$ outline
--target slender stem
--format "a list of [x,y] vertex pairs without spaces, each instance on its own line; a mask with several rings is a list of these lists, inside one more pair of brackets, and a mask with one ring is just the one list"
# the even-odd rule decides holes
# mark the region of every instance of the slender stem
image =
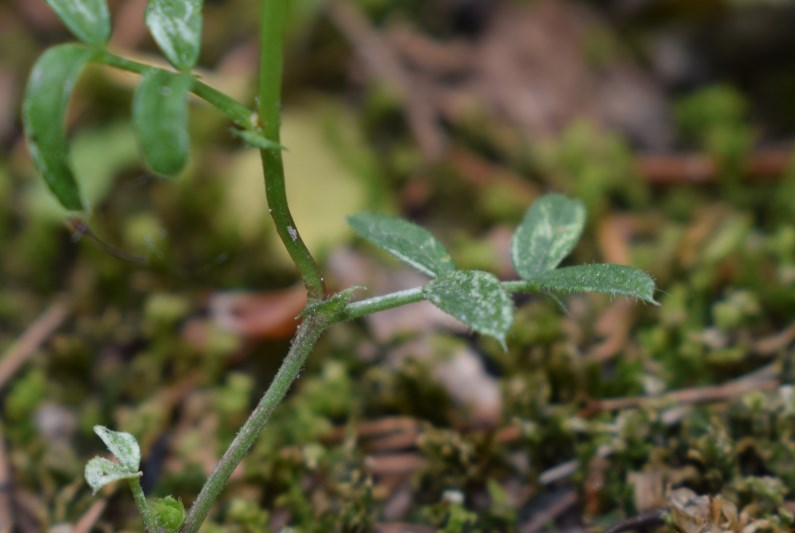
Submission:
[[[263,136],[276,143],[280,143],[280,121],[284,31],[287,0],[261,0],[258,109]],[[311,254],[302,240],[288,206],[281,150],[260,150],[265,179],[266,193],[270,211],[278,234],[297,268],[306,287],[309,303],[317,303],[325,297],[324,280]]]
[[248,419],[243,425],[205,484],[187,515],[182,531],[184,533],[194,533],[198,530],[235,468],[242,460],[254,443],[275,409],[281,402],[303,366],[315,343],[325,330],[328,324],[325,317],[321,315],[314,315],[309,317],[299,326],[289,351],[268,389]]
[[336,319],[342,321],[363,317],[377,312],[386,310],[415,302],[422,301],[424,297],[421,287],[418,287],[371,298],[350,303],[346,307]]
[[[329,317],[319,312],[307,317],[298,328],[289,351],[276,375],[255,409],[240,430],[208,479],[187,515],[182,531],[186,533],[194,533],[198,530],[235,468],[243,459],[267,423],[273,411],[281,402],[303,366],[315,343],[329,325]],[[259,119],[263,136],[276,143],[280,143],[280,120],[282,63],[286,0],[261,0],[260,51],[258,106]],[[266,194],[270,210],[277,232],[297,267],[307,289],[309,304],[320,302],[325,296],[324,282],[316,263],[300,237],[288,206],[281,150],[260,150],[265,180]]]
[[[378,312],[424,300],[424,295],[422,291],[422,287],[417,287],[350,303],[335,317],[335,321],[339,322],[363,317]],[[539,288],[535,285],[526,281],[505,281],[500,284],[508,293],[517,293],[538,292]]]
[[154,517],[148,507],[140,482],[140,478],[137,477],[132,479],[128,479],[128,485],[132,493],[137,509],[143,520],[145,529],[148,532],[155,532],[157,529],[157,524]]
[[[204,83],[194,78],[192,92],[212,105],[225,114],[239,126],[245,129],[253,129],[255,117],[254,112],[236,100]],[[104,50],[98,57],[97,61],[103,64],[127,71],[143,75],[153,70],[166,70],[118,56]]]
[[518,280],[514,281],[505,281],[501,282],[502,288],[510,293],[525,293],[538,292],[542,289],[538,285],[531,282],[526,281],[522,280]]

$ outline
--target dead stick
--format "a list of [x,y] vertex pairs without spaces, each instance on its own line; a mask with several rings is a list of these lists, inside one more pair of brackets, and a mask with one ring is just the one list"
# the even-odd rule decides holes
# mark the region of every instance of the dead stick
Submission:
[[328,3],[326,9],[332,21],[359,56],[372,77],[389,84],[402,100],[406,119],[416,138],[424,155],[431,160],[437,159],[445,152],[447,141],[438,122],[438,115],[425,96],[417,90],[416,83],[408,73],[385,40],[383,40],[354,2],[343,0],[336,0]]
[[550,506],[534,516],[531,520],[519,528],[520,533],[536,533],[544,528],[548,524],[567,511],[577,503],[579,498],[575,490],[569,490],[564,493],[557,501],[553,502]]
[[11,533],[14,529],[14,520],[12,494],[12,485],[10,465],[9,465],[2,428],[2,424],[0,424],[0,533]]
[[[715,159],[709,156],[700,154],[670,154],[668,155],[650,155],[640,156],[637,160],[637,167],[639,171],[649,182],[659,184],[688,183],[710,183],[715,181],[720,169]],[[793,159],[793,152],[791,148],[760,150],[749,155],[744,163],[744,170],[751,178],[770,178],[780,175],[786,171]]]
[[94,502],[78,521],[72,530],[72,533],[89,533],[101,515],[107,505],[107,499],[102,499]]
[[0,390],[4,386],[25,362],[29,360],[39,347],[52,335],[68,316],[70,311],[70,306],[64,302],[55,302],[39,317],[34,321],[17,341],[5,352],[0,360]]
[[730,399],[749,392],[763,390],[775,390],[780,384],[779,379],[768,379],[766,380],[744,380],[717,386],[701,387],[681,390],[654,397],[645,396],[609,399],[597,401],[593,404],[592,412],[611,411],[629,408],[636,408],[652,402],[668,402],[682,404],[688,404],[712,402]]

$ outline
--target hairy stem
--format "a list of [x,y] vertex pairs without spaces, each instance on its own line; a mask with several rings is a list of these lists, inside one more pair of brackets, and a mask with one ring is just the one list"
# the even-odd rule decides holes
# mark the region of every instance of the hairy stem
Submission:
[[[422,287],[417,287],[350,303],[335,317],[335,321],[339,322],[363,317],[378,312],[425,300]],[[500,284],[507,293],[524,293],[539,292],[539,287],[531,282],[523,281],[505,281]]]
[[182,531],[186,533],[194,533],[198,530],[235,468],[243,459],[267,423],[274,410],[281,402],[303,366],[316,341],[326,329],[327,321],[322,315],[315,315],[308,318],[299,326],[289,351],[273,381],[248,419],[243,425],[216,467],[205,483],[201,491],[187,515]]
[[418,287],[358,301],[349,303],[339,316],[337,320],[342,321],[363,317],[381,311],[424,300],[422,288]]
[[[289,351],[276,375],[255,409],[240,430],[208,479],[187,515],[182,531],[186,533],[196,533],[234,470],[248,452],[297,377],[315,343],[329,325],[329,318],[321,312],[306,317],[296,332]],[[287,0],[261,0],[259,85],[258,98],[258,110],[260,125],[264,137],[276,143],[280,143],[280,121],[284,28]],[[260,150],[263,167],[267,200],[277,232],[297,267],[306,287],[310,304],[322,301],[325,296],[325,288],[322,276],[313,258],[301,238],[288,206],[281,150]]]
[[[254,112],[236,100],[195,78],[191,91],[196,95],[215,107],[226,115],[239,126],[245,129],[252,129],[255,116]],[[97,62],[127,71],[143,75],[152,70],[166,70],[121,57],[104,50],[98,57]]]
[[[263,136],[274,143],[280,143],[280,124],[284,29],[287,4],[287,0],[261,0],[258,110]],[[309,303],[317,303],[325,297],[325,288],[323,278],[312,256],[302,240],[288,206],[281,150],[260,150],[265,179],[266,193],[271,216],[279,236],[300,273],[307,290]]]
[[155,532],[157,529],[157,524],[154,517],[148,507],[140,482],[140,478],[137,477],[133,479],[128,479],[128,485],[132,493],[138,511],[144,523],[144,527],[147,532]]

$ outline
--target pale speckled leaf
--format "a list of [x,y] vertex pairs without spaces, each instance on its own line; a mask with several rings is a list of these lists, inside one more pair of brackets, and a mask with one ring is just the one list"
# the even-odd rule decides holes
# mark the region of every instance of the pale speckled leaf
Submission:
[[134,436],[128,433],[112,431],[103,426],[96,425],[93,429],[96,434],[102,439],[108,449],[119,461],[122,466],[129,472],[137,472],[140,466],[141,457],[140,448]]
[[46,0],[48,5],[54,10],[62,21],[77,38],[87,43],[99,46],[104,46],[110,38],[111,32],[110,14],[106,0]]
[[513,301],[502,287],[499,280],[493,275],[486,272],[470,270],[460,270],[442,274],[423,287],[423,293],[426,299],[447,313],[460,320],[478,333],[493,336],[505,347],[505,335],[513,322],[514,312]]
[[141,476],[140,472],[128,470],[124,465],[112,462],[107,459],[99,457],[95,457],[87,463],[84,472],[84,477],[91,488],[94,494],[101,488],[110,483],[121,480],[137,478]]
[[170,63],[180,70],[189,70],[195,66],[200,52],[202,24],[202,0],[150,0],[145,15],[146,24],[155,41]]
[[143,156],[148,166],[155,172],[164,176],[173,176],[179,173],[187,163],[190,145],[190,138],[188,128],[189,119],[188,98],[193,79],[189,74],[174,74],[154,69],[145,75],[136,91],[133,103],[133,123]]
[[75,211],[83,209],[83,203],[78,184],[70,164],[66,133],[63,124],[73,89],[84,67],[95,56],[95,51],[82,45],[66,44],[51,48],[44,53],[36,63],[30,75],[25,94],[22,113],[28,148],[37,169],[56,198],[65,209]]
[[593,292],[604,293],[616,296],[625,296],[634,298],[657,305],[654,299],[655,283],[652,277],[646,273],[630,266],[609,264],[589,264],[562,268],[539,274],[527,280],[529,286],[540,290],[566,292]]
[[571,252],[581,235],[586,217],[585,206],[579,201],[570,199],[560,194],[549,194],[537,200],[527,211],[521,223],[513,236],[511,252],[514,266],[521,278],[527,279],[541,272],[552,270]]
[[451,272],[455,269],[452,259],[444,247],[435,237],[422,227],[405,220],[395,217],[372,213],[360,213],[347,218],[349,224],[358,235],[378,247],[386,251],[398,259],[405,262],[429,276],[436,276],[447,272]]

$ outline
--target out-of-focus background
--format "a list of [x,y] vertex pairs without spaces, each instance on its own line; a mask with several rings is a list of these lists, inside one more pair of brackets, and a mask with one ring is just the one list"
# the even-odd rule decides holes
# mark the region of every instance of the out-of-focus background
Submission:
[[[400,214],[429,227],[451,250],[458,265],[514,277],[508,253],[511,232],[532,200],[550,190],[581,198],[589,208],[587,232],[568,263],[610,262],[634,265],[656,276],[660,308],[592,295],[563,298],[523,297],[506,351],[421,303],[335,327],[322,340],[293,390],[223,494],[205,531],[449,531],[630,531],[633,522],[653,531],[751,531],[789,531],[795,510],[795,400],[791,383],[795,342],[795,168],[792,161],[795,102],[795,2],[784,0],[494,0],[294,0],[291,5],[284,93],[283,137],[290,199],[299,228],[322,265],[331,289],[364,284],[371,295],[421,285],[425,279],[353,239],[343,217],[363,209]],[[172,494],[188,504],[267,384],[286,350],[305,295],[268,219],[258,155],[230,134],[228,121],[199,100],[191,106],[192,162],[180,180],[165,182],[144,169],[128,119],[136,75],[91,66],[77,88],[68,118],[73,162],[93,209],[86,228],[71,228],[30,165],[18,112],[28,71],[45,48],[72,38],[42,0],[3,0],[0,7],[0,522],[3,532],[141,530],[131,499],[122,487],[93,496],[81,477],[84,463],[103,449],[90,430],[96,423],[135,434],[143,445],[145,490],[154,497]],[[257,57],[257,1],[207,0],[200,68],[206,82],[253,106]],[[113,1],[113,51],[146,62],[162,62],[143,22],[144,0]]]

